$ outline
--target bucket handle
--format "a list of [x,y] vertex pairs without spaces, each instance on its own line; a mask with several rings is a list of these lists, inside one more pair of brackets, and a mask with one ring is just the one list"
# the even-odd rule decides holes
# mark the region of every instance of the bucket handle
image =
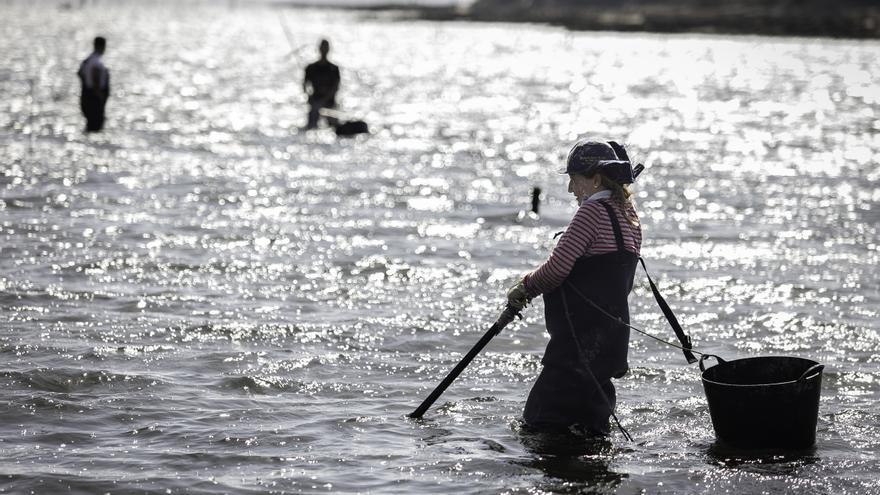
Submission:
[[799,384],[804,382],[808,376],[810,376],[814,374],[819,373],[824,369],[824,365],[817,363],[809,368],[805,371],[803,373],[797,380]]
[[710,354],[703,354],[699,360],[699,367],[702,372],[706,371],[704,364],[704,360],[710,357],[716,358],[717,364],[722,364],[727,362],[720,357],[716,355]]

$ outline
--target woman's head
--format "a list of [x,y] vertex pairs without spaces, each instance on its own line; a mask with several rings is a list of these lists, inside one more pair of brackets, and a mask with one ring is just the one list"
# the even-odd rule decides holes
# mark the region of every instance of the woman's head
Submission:
[[625,148],[615,142],[602,142],[582,140],[576,143],[570,151],[567,158],[565,172],[570,176],[568,190],[576,196],[578,203],[599,191],[606,190],[611,191],[612,198],[624,203],[631,195],[625,184],[633,182],[632,168]]
[[592,195],[603,190],[609,190],[613,199],[624,202],[630,198],[631,193],[626,185],[616,182],[600,171],[593,171],[589,175],[577,173],[569,174],[568,192],[574,194],[579,204]]

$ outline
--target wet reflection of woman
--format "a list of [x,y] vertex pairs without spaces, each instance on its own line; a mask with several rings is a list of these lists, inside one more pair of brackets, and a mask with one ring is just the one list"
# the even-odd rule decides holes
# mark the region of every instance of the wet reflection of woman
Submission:
[[623,376],[628,370],[627,360],[629,329],[587,303],[588,299],[624,322],[629,323],[628,295],[631,290],[642,239],[640,224],[627,187],[633,180],[632,168],[624,148],[615,142],[598,142],[582,140],[575,144],[568,156],[564,173],[569,175],[568,189],[577,199],[578,209],[547,261],[508,291],[508,302],[518,310],[539,294],[544,294],[546,324],[550,339],[542,359],[543,369],[529,395],[523,415],[527,426],[537,430],[556,430],[574,427],[590,435],[607,435],[610,430],[609,420],[616,403],[616,395],[611,379]]

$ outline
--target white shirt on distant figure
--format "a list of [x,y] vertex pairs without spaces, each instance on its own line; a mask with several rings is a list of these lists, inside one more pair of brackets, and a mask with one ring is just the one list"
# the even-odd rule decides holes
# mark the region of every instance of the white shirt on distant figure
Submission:
[[[80,70],[80,76],[83,82],[84,87],[91,89],[95,88],[102,89],[106,88],[108,84],[109,72],[103,63],[101,54],[94,52],[83,61]],[[97,74],[98,82],[96,87],[94,79]]]

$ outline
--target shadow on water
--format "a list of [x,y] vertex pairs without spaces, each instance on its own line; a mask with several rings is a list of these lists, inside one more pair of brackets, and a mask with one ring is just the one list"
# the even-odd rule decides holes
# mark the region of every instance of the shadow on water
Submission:
[[795,450],[772,449],[752,450],[735,449],[718,442],[713,442],[706,451],[707,463],[721,467],[765,474],[788,475],[796,474],[801,468],[819,462],[820,458],[817,454],[816,446],[807,449]]
[[534,457],[517,463],[524,466],[542,471],[546,477],[538,488],[553,493],[612,493],[627,475],[610,470],[610,464],[613,459],[612,443],[606,438],[589,436],[575,431],[543,432],[531,430],[523,426],[518,433],[519,438],[525,448]]

